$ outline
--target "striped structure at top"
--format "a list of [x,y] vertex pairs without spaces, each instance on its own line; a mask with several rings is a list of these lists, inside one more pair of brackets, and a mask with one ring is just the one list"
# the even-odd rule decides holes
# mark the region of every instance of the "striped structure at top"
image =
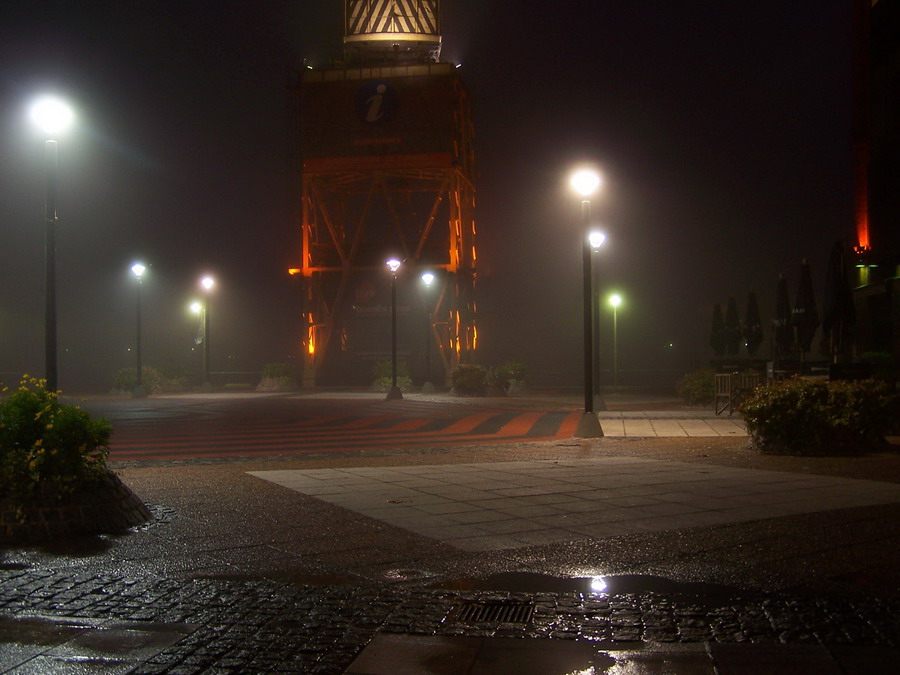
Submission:
[[436,36],[440,34],[440,0],[346,0],[346,17],[345,36],[358,36],[378,34],[400,34]]

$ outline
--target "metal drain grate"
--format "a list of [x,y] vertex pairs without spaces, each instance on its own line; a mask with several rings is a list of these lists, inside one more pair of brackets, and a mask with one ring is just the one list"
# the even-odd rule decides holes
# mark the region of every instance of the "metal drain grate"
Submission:
[[459,605],[452,620],[464,623],[478,623],[482,622],[499,623],[527,623],[531,621],[535,606],[529,602],[507,601],[497,601],[495,602],[467,602]]

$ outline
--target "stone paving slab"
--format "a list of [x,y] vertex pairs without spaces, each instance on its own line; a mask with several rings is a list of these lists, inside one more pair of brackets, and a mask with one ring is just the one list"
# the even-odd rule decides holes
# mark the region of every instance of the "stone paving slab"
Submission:
[[847,508],[900,502],[900,484],[841,478],[623,457],[589,459],[501,462],[472,464],[301,470],[253,471],[250,475],[467,551],[487,551],[635,533],[736,523]]
[[605,437],[732,437],[747,436],[746,428],[741,418],[717,417],[712,413],[706,414],[699,412],[669,412],[664,411],[642,412],[613,412],[599,412],[598,415]]
[[505,672],[521,675],[544,675],[548,673],[626,673],[633,675],[647,675],[663,673],[699,675],[788,674],[845,675],[849,673],[885,673],[894,670],[900,651],[841,646],[829,647],[821,645],[741,645],[710,643],[621,643],[612,647],[585,641],[553,641],[526,639],[402,635],[380,634],[372,641],[346,671],[346,675],[419,675],[423,673],[441,673],[445,675],[494,675]]

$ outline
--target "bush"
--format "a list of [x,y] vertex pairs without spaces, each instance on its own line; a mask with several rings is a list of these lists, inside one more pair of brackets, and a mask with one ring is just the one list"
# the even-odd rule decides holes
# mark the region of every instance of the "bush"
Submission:
[[[182,391],[187,388],[187,377],[180,376],[168,377],[154,367],[144,365],[142,369],[142,383],[145,390],[148,394],[155,394],[169,392]],[[113,387],[116,392],[127,393],[133,391],[136,385],[136,368],[123,368],[115,373],[113,379]]]
[[715,399],[715,371],[711,369],[703,369],[684,375],[676,384],[676,394],[689,405],[712,405]]
[[76,406],[66,406],[59,403],[56,392],[46,391],[45,381],[27,376],[22,377],[19,388],[0,403],[0,498],[9,497],[22,498],[39,493],[49,496],[60,496],[71,492],[82,482],[101,480],[106,474],[106,464],[111,427],[106,419],[94,419]]
[[263,366],[262,377],[264,379],[272,379],[287,378],[296,379],[297,375],[297,369],[293,365],[285,363],[270,363]]
[[485,380],[485,386],[486,390],[490,390],[490,394],[505,395],[509,388],[511,379],[507,370],[500,366],[497,366],[487,369]]
[[480,365],[474,364],[460,364],[451,371],[451,379],[453,392],[458,395],[467,396],[479,396],[484,394],[487,386],[487,378],[488,372],[486,368]]
[[[392,384],[392,360],[376,362],[373,368],[373,372],[374,380],[371,388],[376,391],[390,391]],[[412,381],[410,376],[408,367],[405,361],[399,360],[397,363],[397,386],[403,392],[409,392],[412,388]]]
[[757,388],[742,403],[739,410],[745,421],[752,445],[766,453],[801,455],[847,454],[860,453],[875,448],[884,443],[884,436],[895,427],[900,408],[897,397],[882,383],[871,380],[852,382],[833,382],[815,381],[805,378],[792,379]]
[[284,363],[268,363],[263,368],[261,382],[256,387],[256,391],[267,392],[291,391],[297,388],[297,370],[294,366]]

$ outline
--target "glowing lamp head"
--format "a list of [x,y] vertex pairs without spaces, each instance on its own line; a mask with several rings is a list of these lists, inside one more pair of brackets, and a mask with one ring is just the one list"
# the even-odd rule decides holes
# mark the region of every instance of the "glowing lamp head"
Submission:
[[387,261],[386,260],[386,264],[389,268],[392,273],[396,273],[401,265],[401,261],[395,259],[391,259]]
[[606,239],[606,236],[603,232],[594,230],[590,232],[588,236],[588,240],[591,247],[596,250],[600,248],[604,243]]
[[143,275],[146,270],[146,268],[143,264],[139,263],[135,263],[131,268],[131,270],[135,277],[139,280],[141,279]]
[[44,132],[52,135],[66,130],[74,120],[74,113],[70,106],[61,99],[50,96],[45,96],[35,101],[31,108],[30,113],[32,121]]
[[190,304],[189,308],[192,313],[199,315],[202,311],[202,305],[199,301],[195,301]]
[[432,283],[433,283],[435,279],[435,275],[431,272],[427,272],[422,274],[421,278],[426,287],[430,287]]
[[206,276],[202,278],[200,283],[204,290],[209,291],[213,288],[215,284],[215,280],[210,276]]
[[618,294],[614,294],[609,297],[609,304],[615,308],[619,307],[622,303],[622,297]]
[[572,188],[578,193],[584,197],[588,197],[595,193],[601,182],[601,177],[597,172],[589,169],[581,169],[572,174],[570,181]]

